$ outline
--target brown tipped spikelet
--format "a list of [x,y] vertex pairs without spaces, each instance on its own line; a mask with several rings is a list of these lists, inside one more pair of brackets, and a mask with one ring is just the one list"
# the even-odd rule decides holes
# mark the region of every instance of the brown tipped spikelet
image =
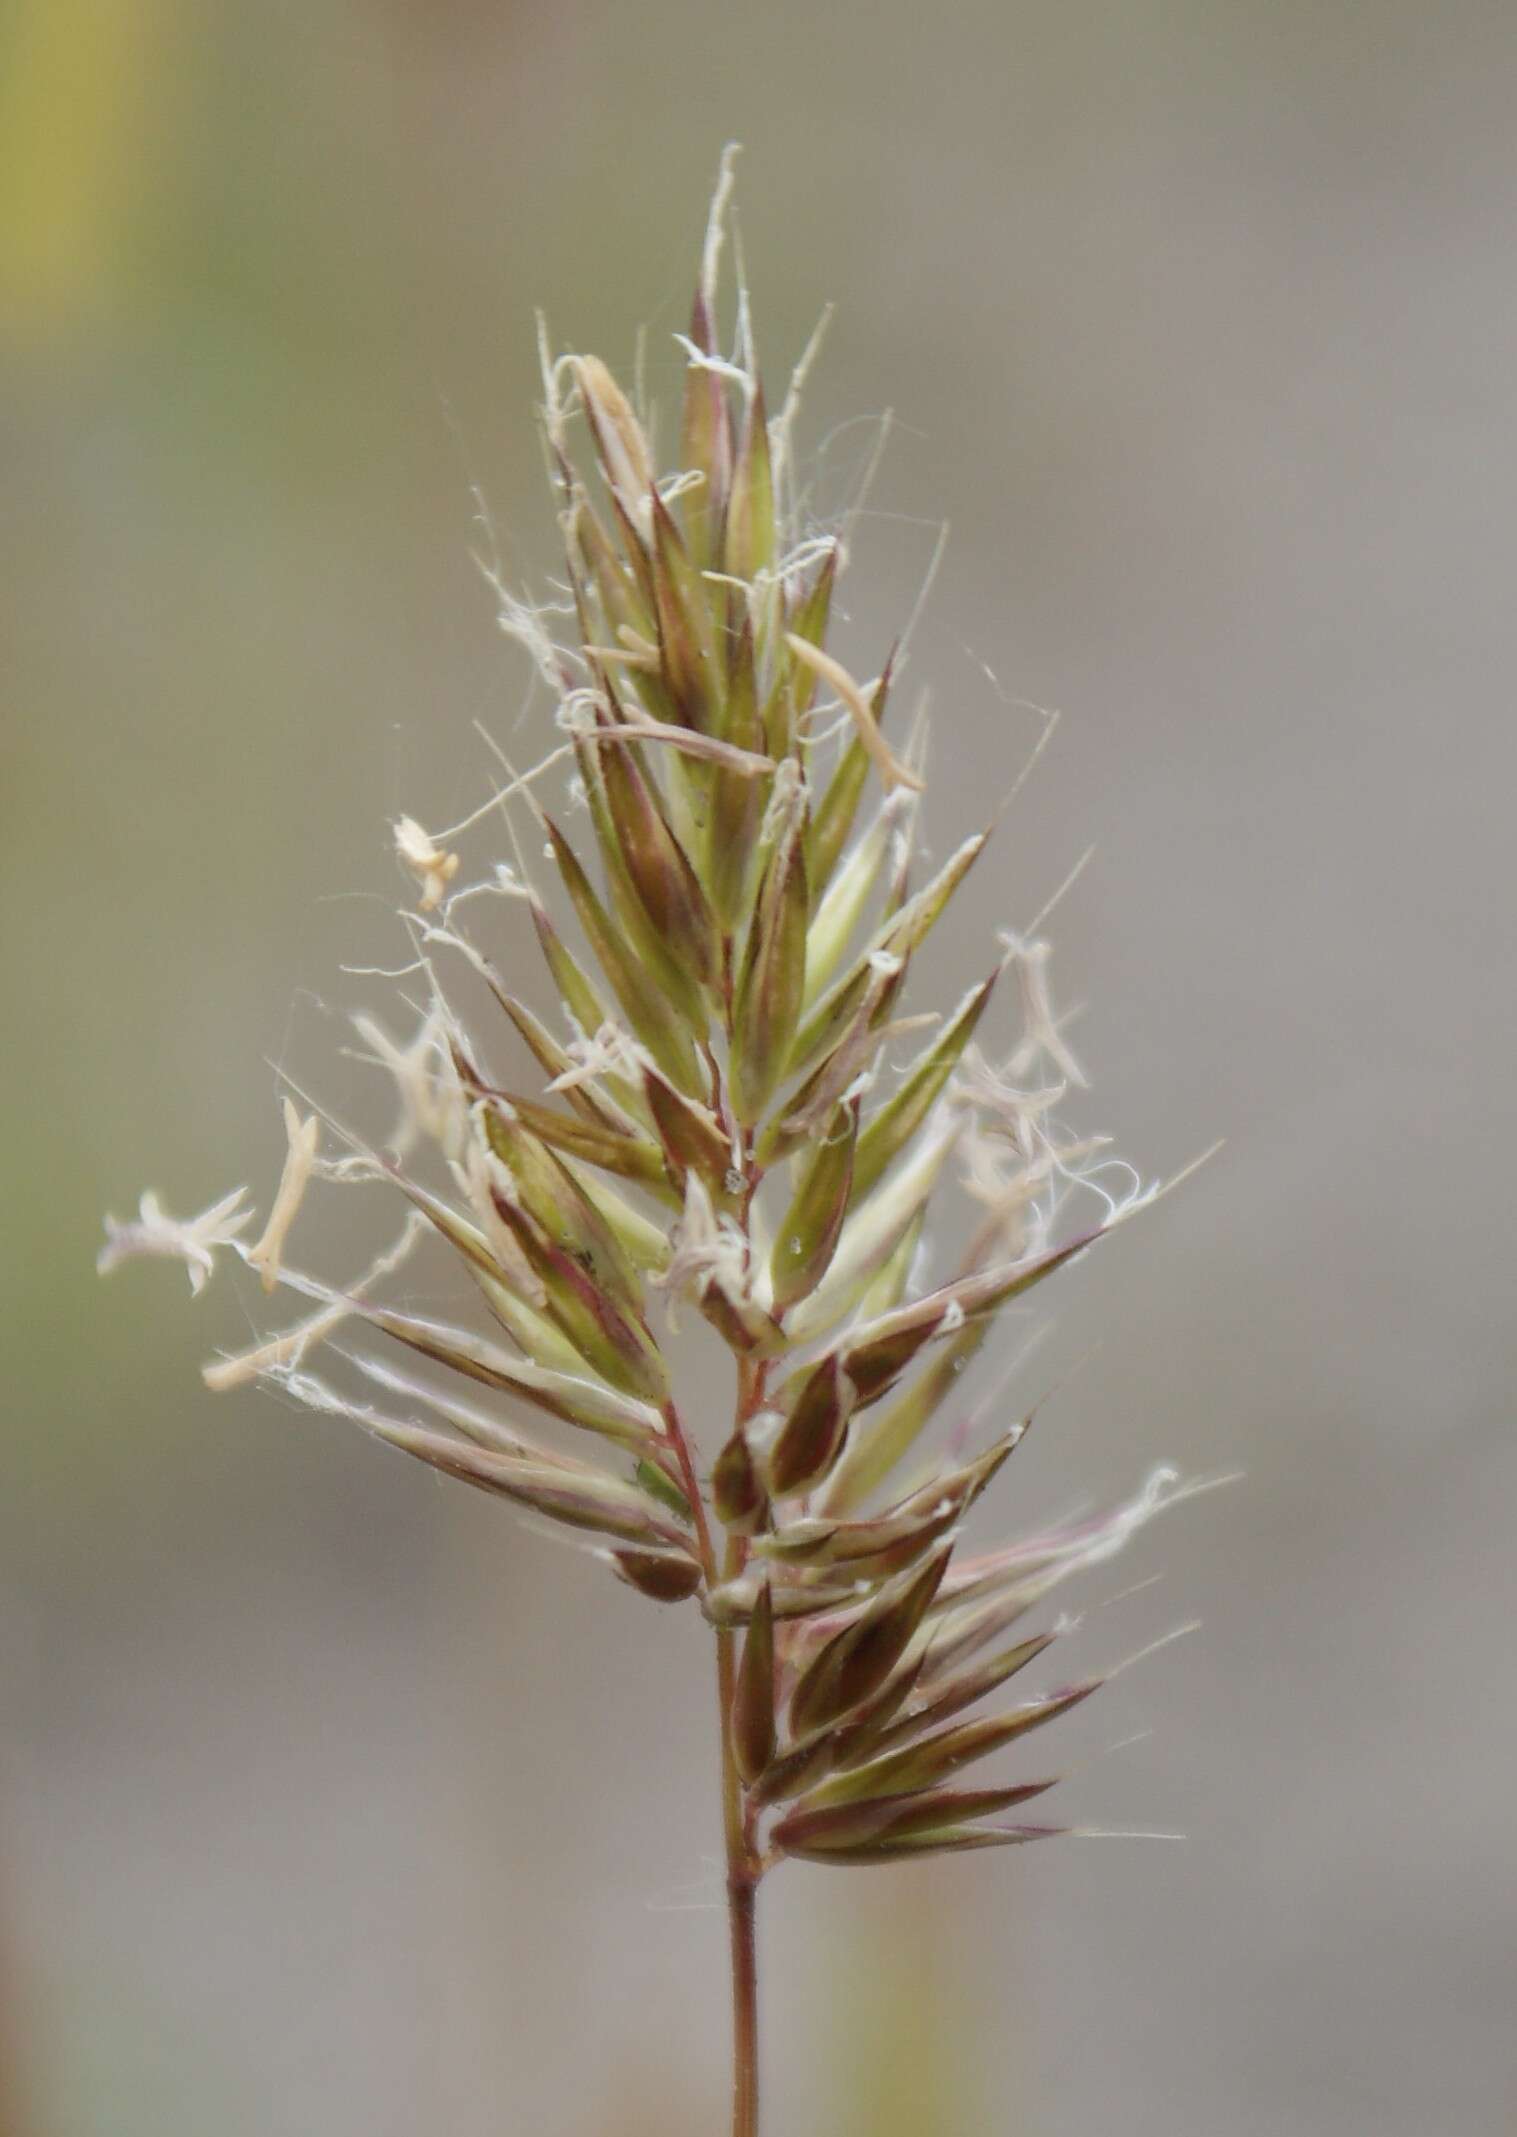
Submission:
[[[294,1325],[208,1371],[214,1386],[258,1376],[434,1469],[561,1527],[639,1598],[700,1609],[718,1647],[727,1852],[737,1966],[736,2133],[757,2129],[751,1945],[754,1887],[783,1858],[851,1866],[1030,1841],[1059,1829],[1007,1819],[1047,1778],[965,1783],[965,1770],[1060,1716],[1095,1687],[1089,1678],[970,1716],[1039,1658],[1054,1634],[1018,1625],[1060,1582],[1105,1558],[1179,1490],[1167,1471],[1118,1512],[977,1556],[962,1549],[961,1527],[1021,1441],[1026,1420],[966,1413],[962,1377],[1001,1315],[1149,1199],[1057,1118],[1078,1073],[1048,1003],[1044,944],[1009,937],[1001,964],[955,1006],[933,987],[934,933],[988,840],[978,829],[913,881],[912,852],[923,781],[920,737],[896,710],[905,653],[840,630],[836,592],[850,559],[844,529],[810,519],[793,458],[802,365],[777,417],[758,377],[745,291],[725,345],[718,314],[730,157],[711,213],[670,465],[651,419],[597,356],[544,352],[544,424],[571,598],[543,611],[504,593],[501,621],[553,690],[559,733],[545,762],[494,797],[559,879],[556,893],[528,879],[519,849],[474,853],[473,819],[447,833],[397,828],[425,1016],[409,1042],[358,1020],[401,1108],[384,1148],[292,1105],[284,1177],[257,1246],[240,1194],[178,1223],[149,1195],[136,1222],[110,1225],[102,1269],[135,1252],[178,1256],[198,1291],[224,1248],[303,1302]],[[389,1188],[401,1213],[395,1237],[363,1273],[329,1285],[298,1270],[301,1195],[355,1181]],[[682,1406],[669,1333],[687,1307],[702,1315],[732,1351],[736,1405],[716,1424]],[[382,1294],[402,1262],[423,1252],[456,1270],[463,1322],[418,1317]],[[959,1185],[969,1219],[955,1264],[927,1277],[933,1223]],[[486,960],[464,903],[481,885],[506,895]],[[556,1013],[528,1008],[521,963],[536,949]],[[1011,995],[1022,1015],[984,1055]]]

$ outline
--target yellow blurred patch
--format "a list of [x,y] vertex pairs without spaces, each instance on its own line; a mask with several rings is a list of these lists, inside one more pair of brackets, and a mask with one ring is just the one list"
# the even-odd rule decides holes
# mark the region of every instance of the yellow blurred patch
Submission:
[[143,125],[150,106],[149,75],[163,73],[165,18],[172,0],[12,0],[0,63],[0,319],[11,334],[28,339],[46,338],[82,315],[110,304],[120,283],[124,235],[144,187]]

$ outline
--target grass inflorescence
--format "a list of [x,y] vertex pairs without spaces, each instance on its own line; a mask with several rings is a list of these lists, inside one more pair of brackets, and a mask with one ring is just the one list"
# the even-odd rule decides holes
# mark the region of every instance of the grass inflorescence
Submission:
[[[743,290],[724,356],[717,317],[731,157],[713,208],[692,314],[675,467],[661,472],[643,412],[596,356],[543,351],[543,428],[565,551],[567,643],[560,618],[500,589],[502,626],[526,647],[557,711],[554,750],[493,798],[513,834],[486,883],[462,882],[454,840],[402,818],[395,851],[415,890],[408,921],[429,998],[412,1039],[357,1018],[364,1044],[394,1080],[401,1117],[382,1149],[290,1096],[286,1168],[259,1239],[241,1193],[180,1224],[147,1196],[138,1221],[111,1227],[102,1267],[136,1251],[180,1256],[199,1290],[223,1246],[306,1303],[292,1326],[206,1370],[216,1388],[262,1378],[426,1465],[573,1531],[637,1597],[703,1613],[716,1649],[735,2011],[734,2132],[757,2130],[755,1891],[785,1859],[842,1868],[1025,1844],[1065,1830],[1043,1818],[1046,1775],[983,1785],[979,1763],[1061,1716],[1097,1688],[1088,1675],[1005,1703],[1058,1637],[1023,1622],[1060,1582],[1109,1554],[1181,1487],[1167,1471],[1116,1512],[972,1555],[959,1547],[964,1522],[1024,1437],[1028,1418],[965,1416],[960,1379],[1009,1307],[1044,1284],[1149,1197],[1059,1119],[1078,1070],[1050,1003],[1043,941],[1005,936],[963,1000],[907,1014],[908,985],[931,978],[935,932],[990,835],[977,827],[931,872],[916,867],[925,728],[899,713],[899,654],[860,670],[829,644],[846,539],[807,523],[794,473],[797,384],[770,418]],[[311,1182],[385,1182],[404,1212],[368,1267],[338,1284],[300,1273],[285,1252]],[[685,1310],[703,1315],[733,1355],[737,1398],[719,1435],[691,1430],[663,1331]],[[535,941],[558,1011],[546,1021],[478,941],[462,906],[485,886],[512,901],[517,951]],[[386,1303],[385,1281],[429,1237],[452,1254],[477,1310],[443,1322]],[[967,1190],[974,1219],[949,1266],[929,1276],[934,1212],[954,1182]],[[1018,1038],[1001,1061],[978,1048],[996,994],[1011,989],[1020,1009]],[[521,857],[520,829],[559,882],[551,905]],[[462,978],[490,1007],[466,1020],[453,1004]]]

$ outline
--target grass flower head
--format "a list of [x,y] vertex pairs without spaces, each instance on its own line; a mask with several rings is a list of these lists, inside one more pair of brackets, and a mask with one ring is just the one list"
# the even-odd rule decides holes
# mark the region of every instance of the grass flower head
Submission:
[[[981,1779],[981,1763],[1050,1724],[1097,1688],[1090,1676],[1021,1691],[1060,1633],[1034,1616],[1060,1583],[1105,1558],[1185,1487],[1166,1471],[1117,1511],[982,1552],[962,1547],[963,1523],[1023,1440],[1026,1416],[965,1413],[961,1378],[1002,1319],[1151,1197],[1102,1142],[1067,1130],[1060,1109],[1084,1079],[1051,1000],[1045,942],[1008,935],[962,1001],[933,998],[936,934],[994,827],[977,826],[932,870],[918,865],[924,729],[900,714],[900,652],[837,641],[837,589],[850,560],[845,533],[813,524],[797,481],[793,437],[806,361],[774,417],[759,376],[745,291],[725,339],[718,323],[730,157],[714,205],[687,336],[683,405],[671,460],[655,447],[645,414],[597,356],[543,350],[543,428],[564,549],[568,623],[500,587],[500,619],[551,691],[557,732],[541,766],[508,780],[481,819],[511,834],[479,878],[464,873],[477,824],[434,835],[406,816],[393,829],[424,1006],[411,1038],[360,1016],[358,1034],[393,1086],[397,1124],[384,1147],[289,1101],[285,1170],[258,1241],[241,1191],[182,1223],[146,1195],[137,1221],[109,1225],[102,1270],[134,1254],[176,1255],[198,1293],[224,1247],[299,1302],[299,1317],[249,1351],[206,1369],[213,1387],[261,1378],[431,1468],[569,1530],[638,1598],[704,1614],[716,1659],[734,1981],[736,2137],[757,2129],[755,1890],[779,1863],[870,1866],[1049,1839],[1046,1774]],[[313,1187],[384,1185],[398,1211],[366,1267],[331,1282],[299,1266],[300,1212]],[[684,1314],[704,1317],[732,1353],[735,1398],[722,1431],[697,1431],[681,1402],[667,1336]],[[457,1267],[459,1313],[433,1320],[392,1302],[385,1281],[428,1239]],[[973,1216],[958,1257],[934,1270],[934,1217],[958,1185]],[[543,960],[557,1011],[540,1017],[517,978],[529,950]],[[989,1036],[1008,995],[1016,1027],[1008,1041]]]

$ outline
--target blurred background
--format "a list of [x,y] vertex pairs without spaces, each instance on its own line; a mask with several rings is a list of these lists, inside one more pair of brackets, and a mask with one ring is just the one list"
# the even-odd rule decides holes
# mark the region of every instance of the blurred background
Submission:
[[1247,1479],[1172,1516],[1087,1586],[1075,1667],[1100,1667],[1193,1615],[1205,1624],[1065,1724],[1066,1815],[1186,1841],[1095,1840],[851,1879],[791,1867],[765,1889],[766,2065],[774,2137],[1235,2137],[1517,2130],[1512,1253],[1510,887],[1517,459],[1517,30],[1501,7],[1226,0],[738,8],[599,0],[12,0],[0,21],[0,526],[4,1416],[0,1527],[0,2128],[5,2137],[389,2137],[404,2132],[706,2137],[721,2125],[726,2021],[707,1643],[690,1613],[658,1613],[494,1508],[255,1394],[209,1397],[197,1364],[243,1338],[259,1303],[230,1280],[191,1307],[172,1267],[93,1278],[101,1209],[128,1215],[144,1183],[186,1212],[279,1166],[275,1061],[341,1106],[358,1100],[345,1014],[388,997],[340,965],[399,961],[389,819],[453,820],[489,791],[479,720],[525,758],[546,730],[469,558],[479,486],[508,572],[543,586],[555,535],[533,430],[535,306],[561,341],[626,365],[646,324],[651,391],[667,406],[720,144],[742,138],[741,220],[767,373],[781,380],[826,299],[840,305],[804,425],[823,504],[845,502],[888,406],[899,420],[856,550],[841,650],[867,673],[913,601],[942,517],[954,532],[914,657],[939,711],[929,834],[940,846],[981,815],[1039,731],[1026,699],[1066,714],[938,962],[945,1000],[979,974],[994,927],[1028,922],[1089,841],[1099,851],[1052,925],[1099,1125],[1150,1175],[1227,1136],[1222,1156],[1058,1288],[1056,1330],[1016,1393],[1058,1389],[995,1497],[1000,1522],[1125,1495],[1158,1459]]

